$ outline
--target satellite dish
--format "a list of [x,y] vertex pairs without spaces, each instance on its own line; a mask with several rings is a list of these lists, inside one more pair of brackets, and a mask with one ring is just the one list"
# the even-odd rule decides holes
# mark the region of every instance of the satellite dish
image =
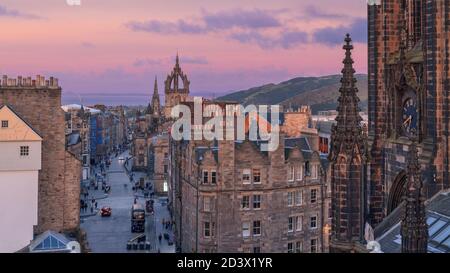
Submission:
[[75,241],[69,241],[71,242],[67,243],[67,247],[70,251],[70,253],[81,253],[81,248],[79,243]]

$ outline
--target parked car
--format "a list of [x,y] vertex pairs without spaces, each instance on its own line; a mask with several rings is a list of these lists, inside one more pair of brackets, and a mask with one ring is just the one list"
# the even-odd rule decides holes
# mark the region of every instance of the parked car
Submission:
[[112,209],[109,207],[103,207],[101,210],[101,216],[104,217],[110,217],[112,213]]

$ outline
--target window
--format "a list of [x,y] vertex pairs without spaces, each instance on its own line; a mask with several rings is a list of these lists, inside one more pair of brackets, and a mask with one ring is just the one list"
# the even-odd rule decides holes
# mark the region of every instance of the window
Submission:
[[243,223],[242,232],[244,238],[249,237],[250,235],[250,224],[248,222],[244,222],[246,223]]
[[216,184],[217,182],[217,175],[215,170],[211,171],[211,182],[212,184]]
[[312,203],[316,203],[317,201],[317,189],[311,189],[311,193],[309,194],[311,194],[310,198],[310,202]]
[[295,252],[297,253],[301,253],[302,251],[303,245],[302,247],[302,242],[298,241],[299,242],[296,242],[295,248]]
[[288,207],[292,207],[294,203],[294,197],[293,199],[294,192],[288,192]]
[[304,171],[305,169],[305,174],[306,176],[310,176],[311,175],[310,172],[310,165],[309,161],[306,161],[305,164]]
[[20,146],[20,156],[29,156],[29,146]]
[[289,217],[288,220],[288,232],[293,232],[294,230],[294,221],[293,217]]
[[260,169],[253,169],[253,182],[257,184],[261,183],[261,176]]
[[210,223],[211,222],[204,222],[204,237],[209,237],[211,236]]
[[302,216],[297,216],[295,217],[296,223],[296,231],[302,231],[302,223],[303,225],[302,221],[303,223],[302,218]]
[[316,229],[317,227],[317,216],[312,216],[310,219],[310,228],[312,229]]
[[251,180],[250,182],[250,175],[251,171],[248,169],[244,169],[243,172],[242,181],[243,179],[243,184],[250,184]]
[[317,239],[312,239],[311,242],[311,253],[316,253],[317,251]]
[[319,140],[319,148],[320,152],[324,154],[328,154],[329,152],[328,139],[324,137],[320,137]]
[[301,166],[298,166],[297,171],[297,175],[296,180],[298,181],[302,181],[303,179],[303,166],[299,165]]
[[300,191],[296,191],[295,194],[295,205],[297,206],[301,206],[302,204],[302,191],[298,190]]
[[290,181],[294,181],[295,175],[295,170],[294,166],[289,166],[288,179]]
[[211,205],[211,201],[210,197],[203,197],[203,201],[204,209],[205,212],[210,212]]
[[211,232],[211,236],[215,236],[215,222],[212,222]]
[[260,209],[261,207],[261,195],[254,195],[253,198],[253,209]]
[[318,177],[318,165],[312,165],[312,171],[311,178],[313,179],[317,179]]
[[253,248],[253,253],[261,253],[261,248],[258,246],[254,247]]
[[288,242],[288,253],[294,253],[294,245],[291,241],[289,244]]
[[250,209],[250,196],[243,196],[242,199],[242,209]]
[[1,123],[1,128],[8,128],[9,127],[8,120],[2,120]]
[[209,175],[208,171],[205,171],[204,169],[203,174],[203,184],[208,184],[209,182]]
[[259,221],[253,221],[253,236],[260,236],[261,234],[261,222]]
[[168,172],[168,165],[164,165],[164,173],[167,174]]

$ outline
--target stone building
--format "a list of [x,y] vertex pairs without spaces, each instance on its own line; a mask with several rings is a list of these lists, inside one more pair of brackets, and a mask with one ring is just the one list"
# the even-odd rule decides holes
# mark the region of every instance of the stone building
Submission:
[[[353,251],[360,251],[370,236],[385,243],[384,237],[392,227],[401,222],[401,234],[407,237],[400,240],[403,252],[424,252],[426,248],[424,241],[436,242],[434,235],[427,238],[417,237],[418,232],[425,234],[421,225],[413,235],[406,227],[411,227],[411,223],[424,223],[423,202],[449,188],[449,150],[448,145],[449,123],[448,85],[450,73],[448,67],[450,29],[448,27],[450,20],[450,12],[447,1],[411,0],[373,0],[368,2],[369,95],[368,104],[369,113],[368,132],[368,160],[363,177],[355,184],[364,190],[360,192],[342,188],[337,190],[333,203],[339,205],[339,195],[348,194],[347,199],[362,200],[352,206],[350,212],[355,214],[346,216],[353,224],[341,222],[341,229],[334,225],[333,237],[340,234],[355,235],[350,239],[349,235],[336,241],[337,251],[349,251],[339,246],[350,240],[354,246]],[[418,149],[418,168],[408,168],[411,163],[411,150]],[[364,226],[374,228],[373,235],[364,231]],[[333,220],[339,222],[339,211],[334,211]],[[416,188],[420,184],[420,190],[409,191],[412,186]],[[421,240],[422,245],[415,245],[411,242]],[[429,229],[430,234],[440,234]],[[411,207],[415,207],[416,213],[411,212]],[[354,132],[360,130],[354,126]],[[332,183],[339,183],[337,178]]]
[[52,77],[46,80],[43,76],[38,76],[34,79],[21,77],[14,79],[3,76],[0,87],[0,105],[7,105],[42,137],[42,149],[41,168],[38,175],[38,205],[37,224],[34,229],[34,233],[38,234],[47,230],[62,231],[77,231],[79,227],[79,207],[81,163],[77,158],[65,149],[65,119],[64,112],[61,108],[61,88],[58,84],[58,80]]
[[[272,152],[262,152],[260,148],[261,141],[235,141],[231,140],[209,141],[192,140],[188,141],[170,141],[169,172],[169,204],[175,224],[176,245],[181,252],[275,252],[293,253],[304,252],[324,252],[323,235],[325,202],[324,203],[326,158],[321,158],[318,152],[318,133],[307,137],[303,136],[288,138],[283,133],[279,136],[280,144],[277,150]],[[208,104],[214,102],[203,101]]]
[[173,107],[187,100],[189,95],[189,90],[190,82],[186,74],[182,70],[179,63],[179,57],[177,53],[176,59],[176,63],[171,73],[167,77],[165,83],[165,96],[164,115],[168,120],[171,116],[171,111]]

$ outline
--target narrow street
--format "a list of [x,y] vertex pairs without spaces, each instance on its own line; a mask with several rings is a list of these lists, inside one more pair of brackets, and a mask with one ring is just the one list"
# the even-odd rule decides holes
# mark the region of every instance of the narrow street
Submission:
[[[131,209],[135,200],[145,208],[146,198],[139,192],[135,194],[124,166],[124,162],[118,158],[128,158],[128,151],[116,157],[112,157],[110,166],[106,173],[106,181],[107,185],[111,186],[111,190],[105,199],[100,187],[100,190],[89,189],[89,195],[103,197],[103,199],[95,199],[98,203],[98,209],[109,206],[112,210],[112,215],[109,217],[102,217],[99,212],[94,210],[92,214],[87,214],[82,219],[81,227],[86,231],[89,244],[92,252],[97,253],[126,253],[128,252],[155,253],[159,251],[163,253],[171,253],[175,252],[175,245],[169,246],[167,241],[163,238],[160,243],[157,235],[167,233],[173,239],[173,235],[170,229],[165,229],[162,224],[162,218],[168,220],[170,216],[167,207],[164,203],[167,198],[162,198],[154,197],[154,214],[146,213],[145,222],[145,229],[146,241],[150,242],[151,250],[127,250],[127,242],[140,234],[131,232]],[[145,175],[144,173],[133,172],[134,181]]]

